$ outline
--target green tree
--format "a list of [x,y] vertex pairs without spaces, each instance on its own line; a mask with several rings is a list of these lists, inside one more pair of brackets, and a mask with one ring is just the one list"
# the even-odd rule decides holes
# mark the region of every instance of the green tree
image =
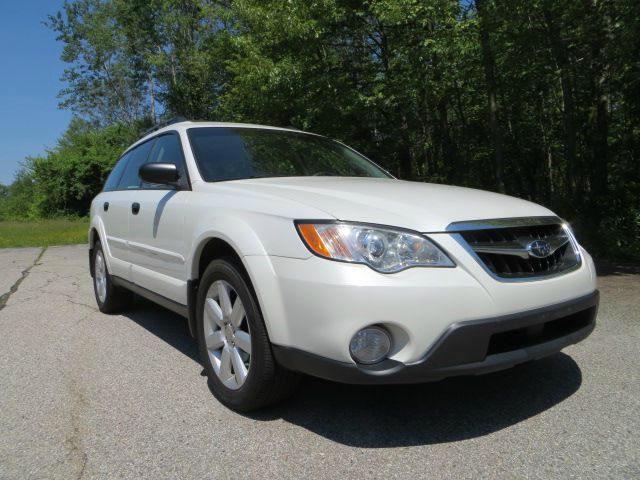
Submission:
[[0,220],[7,220],[31,218],[37,218],[39,213],[35,207],[37,198],[36,183],[31,172],[28,167],[28,159],[26,164],[22,166],[15,176],[14,180],[11,185],[0,189]]
[[60,92],[61,108],[68,108],[76,114],[105,126],[114,123],[131,123],[149,114],[148,95],[147,86],[132,58],[126,55],[127,39],[120,25],[115,21],[116,9],[114,2],[103,0],[74,0],[65,3],[62,11],[48,18],[47,25],[58,34],[58,40],[65,43],[61,59],[70,65],[65,69],[62,80],[68,85]]
[[[62,59],[69,63],[62,105],[87,121],[74,124],[56,147],[44,157],[27,161],[20,184],[26,193],[29,182],[37,213],[84,212],[115,156],[137,130],[137,122],[179,113],[194,119],[214,119],[296,126],[343,140],[374,159],[401,178],[458,184],[505,192],[548,205],[572,222],[587,245],[598,255],[640,257],[640,63],[636,57],[640,47],[640,3],[632,0],[581,0],[573,3],[547,0],[291,0],[67,0],[62,12],[49,20],[65,47]],[[13,197],[13,184],[3,204]]]
[[100,191],[107,176],[124,149],[134,141],[137,135],[137,130],[121,124],[114,124],[102,129],[96,129],[91,123],[78,119],[74,119],[55,147],[42,157],[31,158],[26,166],[36,185],[36,209],[42,216],[67,215],[86,215],[92,198]]

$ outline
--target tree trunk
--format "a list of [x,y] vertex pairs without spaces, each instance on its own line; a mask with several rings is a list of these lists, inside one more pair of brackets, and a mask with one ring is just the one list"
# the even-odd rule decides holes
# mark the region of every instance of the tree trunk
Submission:
[[463,152],[458,154],[458,162],[457,166],[458,172],[453,176],[457,183],[466,180],[465,170],[467,163],[468,165],[470,155],[469,151],[470,147],[470,141],[469,124],[465,115],[460,86],[456,80],[454,80],[455,103],[454,104],[456,113],[461,124],[461,139],[458,143]]
[[578,180],[579,174],[577,170],[578,166],[576,160],[577,138],[574,97],[571,76],[569,57],[566,46],[560,34],[559,29],[550,8],[545,8],[543,13],[549,32],[549,38],[551,46],[551,51],[560,73],[560,80],[562,95],[563,108],[564,146],[566,166],[565,178],[566,180],[566,189],[569,198],[581,190],[578,186],[581,182]]
[[596,116],[596,127],[593,150],[592,184],[593,194],[598,195],[605,194],[607,190],[608,166],[608,158],[609,150],[608,143],[609,121],[609,110],[610,100],[606,85],[607,81],[607,74],[603,71],[597,80],[598,94]]
[[593,160],[591,172],[591,185],[594,196],[601,196],[607,193],[608,185],[608,172],[609,148],[608,141],[610,118],[610,105],[609,74],[610,68],[605,50],[608,43],[612,41],[611,22],[610,16],[606,10],[600,14],[598,0],[592,0],[592,6],[596,18],[602,18],[603,24],[595,38],[593,45],[595,65],[597,70],[595,81],[596,103],[596,127],[593,145]]
[[449,172],[449,178],[453,180],[456,184],[459,180],[460,171],[456,146],[451,137],[448,118],[448,105],[446,99],[443,97],[438,103],[437,107],[438,111],[439,138],[441,143],[443,161],[444,165],[444,171]]
[[150,115],[153,125],[157,124],[156,123],[156,119],[155,98],[155,94],[154,81],[153,76],[151,72],[149,72],[148,77],[149,86],[150,104]]
[[486,0],[476,0],[476,6],[479,22],[481,51],[486,83],[489,118],[489,124],[491,132],[494,150],[494,170],[496,185],[499,191],[505,192],[504,175],[503,143],[502,136],[502,132],[499,123],[499,108],[497,98],[497,91],[496,70],[495,57],[491,46],[490,37],[490,30],[491,30],[487,16],[486,5]]
[[403,114],[400,127],[400,144],[398,147],[399,175],[401,179],[409,180],[413,178],[413,172],[409,136],[409,131],[408,122],[405,116]]

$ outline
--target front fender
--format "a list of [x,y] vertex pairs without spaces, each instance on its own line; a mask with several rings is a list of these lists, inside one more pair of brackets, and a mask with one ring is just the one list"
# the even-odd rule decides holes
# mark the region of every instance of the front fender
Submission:
[[[106,233],[103,221],[100,217],[92,214],[88,234],[89,249],[93,251],[95,241],[99,240],[102,246],[107,267],[108,270],[111,271],[111,254],[108,243],[106,240]],[[92,233],[94,229],[97,233],[96,238],[92,238]],[[93,275],[93,266],[90,265],[92,277]]]
[[[219,239],[229,244],[239,256],[253,286],[264,314],[265,299],[261,288],[265,276],[262,270],[273,271],[269,257],[269,248],[268,244],[273,235],[278,236],[278,230],[285,229],[280,234],[286,234],[285,222],[274,226],[268,232],[260,234],[256,229],[256,223],[234,216],[222,215],[208,217],[195,226],[192,245],[189,250],[191,254],[187,261],[190,269],[189,276],[190,290],[189,311],[190,333],[196,338],[195,311],[195,298],[200,266],[200,260],[203,250],[210,240]],[[265,317],[265,323],[269,336],[273,333],[270,324]],[[249,258],[258,259],[264,260],[257,263],[249,261]],[[257,264],[260,268],[256,269]]]
[[211,215],[200,220],[193,228],[193,243],[188,251],[192,253],[187,263],[190,265],[189,278],[193,279],[198,278],[199,271],[199,259],[203,249],[209,240],[216,238],[224,241],[230,245],[241,258],[248,256],[264,256],[271,255],[303,259],[308,258],[312,255],[303,244],[297,234],[292,220],[282,217],[251,214],[243,216],[237,215]]
[[266,255],[266,251],[260,239],[256,233],[247,223],[232,217],[218,216],[220,217],[213,217],[201,222],[194,231],[192,247],[189,249],[190,255],[187,262],[190,266],[190,278],[194,279],[199,277],[199,259],[206,244],[212,239],[219,239],[224,241],[230,245],[238,254],[241,257],[248,255]]

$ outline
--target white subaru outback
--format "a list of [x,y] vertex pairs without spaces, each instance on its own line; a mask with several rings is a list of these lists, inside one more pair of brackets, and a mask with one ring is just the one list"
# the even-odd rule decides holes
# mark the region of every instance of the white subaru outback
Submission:
[[105,314],[125,307],[132,291],[186,317],[191,334],[196,338],[212,392],[225,406],[247,412],[282,399],[294,389],[299,372],[346,383],[406,383],[430,381],[450,376],[491,372],[549,355],[588,336],[594,328],[598,304],[595,270],[590,255],[580,247],[567,223],[543,206],[503,195],[460,187],[400,181],[349,147],[324,137],[295,130],[254,125],[181,121],[163,126],[142,138],[124,153],[91,206],[90,265],[98,306]]

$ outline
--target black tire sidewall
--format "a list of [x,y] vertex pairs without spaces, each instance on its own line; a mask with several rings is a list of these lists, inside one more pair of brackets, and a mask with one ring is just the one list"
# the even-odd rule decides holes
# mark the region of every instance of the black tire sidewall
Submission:
[[[106,260],[104,257],[104,253],[101,244],[98,240],[94,246],[92,260],[92,266],[94,271],[93,284],[94,293],[97,305],[100,311],[104,311],[105,307],[109,300],[109,287],[110,281],[109,276],[106,265]],[[98,253],[101,253],[103,257],[103,261],[105,262],[106,279],[106,293],[104,302],[100,300],[99,295],[97,290],[96,279],[96,260]]]
[[[103,313],[113,313],[123,308],[127,300],[131,293],[115,286],[112,281],[108,268],[106,260],[106,256],[99,239],[93,247],[92,265],[94,270],[93,284],[94,294],[99,310]],[[102,254],[105,265],[106,279],[106,295],[103,303],[100,299],[97,290],[96,282],[95,261],[98,251]]]

